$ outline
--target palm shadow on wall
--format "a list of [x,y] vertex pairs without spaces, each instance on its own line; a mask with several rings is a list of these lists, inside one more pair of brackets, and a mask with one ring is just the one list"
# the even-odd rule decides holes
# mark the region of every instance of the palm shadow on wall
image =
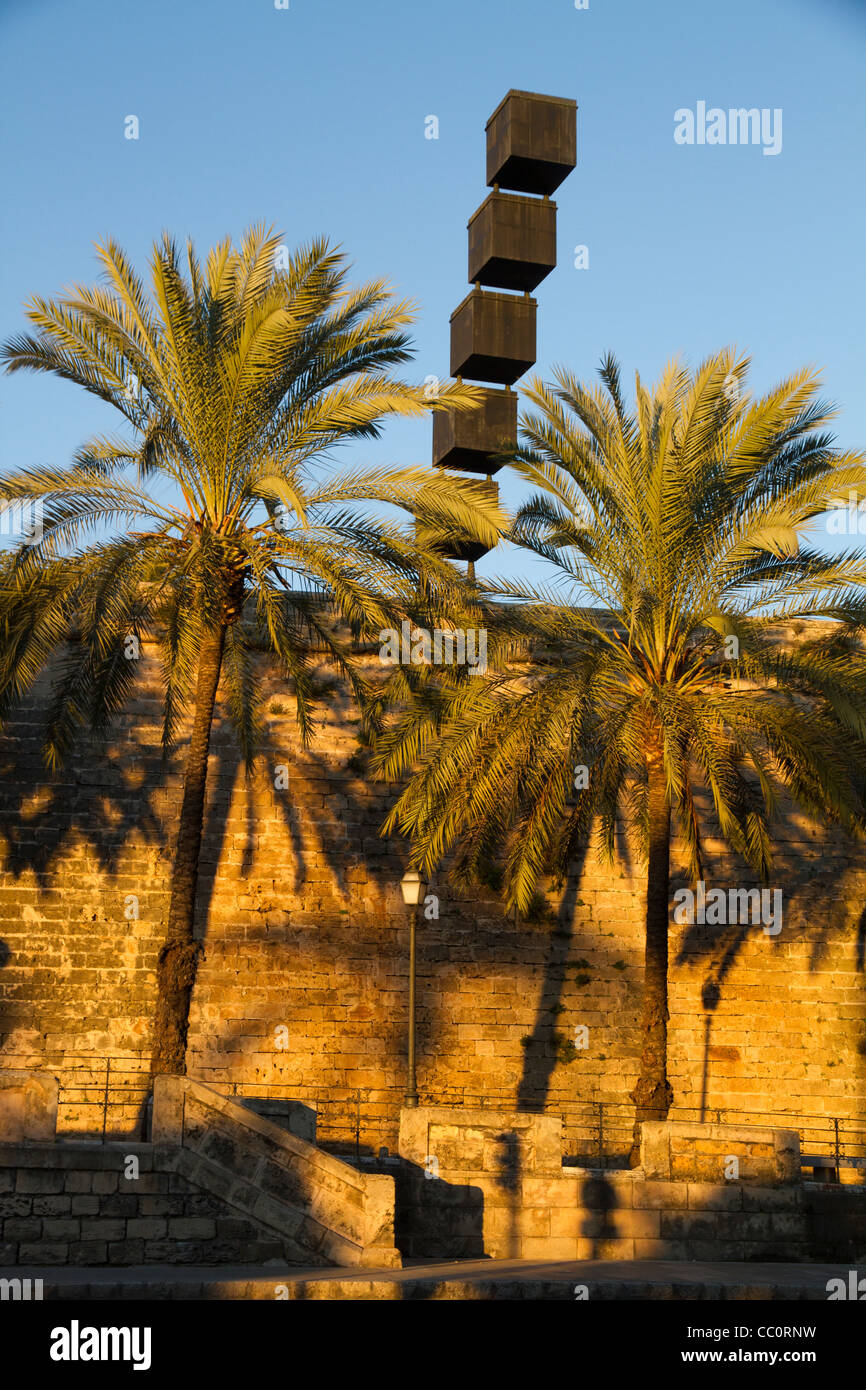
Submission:
[[[796,827],[796,813],[789,807],[782,810],[777,826],[778,837],[786,853],[777,852],[777,868],[769,886],[783,888],[783,919],[781,931],[776,935],[763,934],[770,951],[783,950],[790,942],[810,933],[809,970],[816,976],[829,951],[831,940],[837,933],[840,915],[827,908],[829,903],[837,902],[846,917],[845,904],[851,900],[844,887],[846,876],[831,858],[823,870],[819,861],[812,861],[816,870],[805,878],[800,859],[800,878],[793,877],[788,858],[799,859],[799,845],[809,846],[809,840],[797,841],[791,833]],[[699,1119],[714,1120],[719,1108],[711,1104],[711,1063],[713,1059],[713,1020],[723,999],[726,984],[750,936],[763,933],[760,924],[730,924],[723,927],[694,923],[686,925],[674,960],[677,967],[704,971],[701,993],[703,1025]],[[730,853],[721,860],[706,864],[704,871],[708,887],[756,889],[762,885],[745,863]],[[859,914],[854,930],[855,970],[862,975],[866,964],[866,907]],[[672,874],[671,890],[693,886],[683,871]],[[855,1066],[863,1073],[866,1051],[862,1050]],[[846,843],[840,834],[835,845],[843,855]]]
[[[558,1018],[563,1009],[563,998],[571,956],[575,947],[581,944],[575,929],[576,909],[581,903],[579,895],[589,851],[585,844],[570,864],[564,892],[550,934],[534,1025],[531,1033],[525,1041],[522,1071],[517,1090],[517,1111],[544,1112],[548,1100],[553,1076],[557,1064],[561,1037],[558,1026]],[[618,846],[619,861],[629,870],[631,863],[630,851],[624,837],[620,836]],[[587,949],[598,951],[600,943],[595,934],[587,934]],[[579,1072],[572,1071],[576,1091],[582,1090]],[[574,1097],[589,1102],[592,1098],[588,1095]],[[579,1055],[572,1067],[580,1067]]]
[[[45,917],[40,932],[47,934],[56,920],[67,938],[70,921],[116,920],[119,940],[125,925],[125,900],[134,893],[141,920],[154,922],[153,938],[142,941],[142,950],[156,955],[167,910],[185,744],[164,760],[159,745],[137,741],[142,717],[155,729],[153,712],[126,714],[105,739],[82,734],[61,774],[48,774],[41,756],[41,728],[28,708],[8,721],[0,745],[0,867],[11,887],[33,875]],[[289,763],[289,784],[284,794],[272,791],[270,815],[275,807],[291,845],[290,862],[268,867],[272,877],[285,871],[287,895],[303,892],[312,855],[323,860],[339,893],[346,893],[345,869],[363,863],[369,878],[382,887],[382,862],[353,848],[352,835],[358,826],[369,837],[370,810],[354,779],[335,771],[314,747],[299,757],[271,724],[269,746],[263,750],[263,764]],[[229,838],[229,810],[243,804],[245,820],[240,876],[244,880],[254,867],[257,826],[252,785],[247,781],[235,741],[219,718],[214,725],[196,910],[197,935],[206,945],[209,916],[221,859]],[[318,827],[304,809],[307,782],[324,780],[348,802],[338,824],[328,824],[322,811]],[[102,880],[89,901],[82,894],[71,911],[62,886],[80,866],[76,851],[82,850]],[[6,894],[7,958],[14,966],[18,937],[28,943],[33,928],[23,931],[19,893]],[[129,845],[137,839],[145,852],[156,850],[157,866],[149,865],[140,888],[129,882]],[[22,1007],[0,1004],[0,1044],[22,1024]],[[50,1026],[56,1032],[58,1009],[64,1006],[64,975],[58,972]],[[80,999],[68,996],[68,1028],[76,1029],[82,1023]],[[119,952],[106,952],[102,967],[114,971],[124,965]],[[40,1031],[38,1010],[30,1009],[27,1022]],[[29,969],[39,968],[39,960],[26,947]]]
[[[0,822],[8,849],[5,866],[14,881],[32,872],[41,890],[54,890],[47,902],[46,935],[53,920],[69,920],[55,877],[58,858],[75,844],[83,843],[107,881],[94,896],[93,921],[103,915],[123,923],[124,889],[110,882],[123,872],[130,838],[136,836],[166,861],[159,882],[142,891],[142,916],[160,922],[167,907],[171,849],[179,799],[177,780],[184,749],[166,764],[157,746],[133,742],[138,714],[119,723],[116,740],[107,744],[84,738],[64,777],[48,779],[40,757],[32,723],[21,721],[22,739],[16,743],[14,723],[0,746]],[[271,795],[292,850],[287,862],[267,867],[269,878],[285,874],[288,895],[305,892],[312,855],[321,856],[336,887],[353,904],[345,869],[360,864],[377,892],[396,887],[406,849],[377,838],[380,809],[371,809],[368,787],[315,747],[299,756],[280,725],[272,724],[265,763],[288,762],[290,783],[286,793]],[[218,722],[214,732],[197,913],[200,937],[205,943],[220,861],[228,846],[241,844],[241,877],[247,877],[256,865],[254,790],[247,785],[234,740]],[[571,869],[556,924],[545,944],[546,955],[533,1028],[523,1056],[517,1088],[517,1109],[541,1111],[548,1100],[557,1060],[554,1043],[570,952],[581,944],[574,924],[584,860],[582,856]],[[711,943],[710,955],[700,929],[689,929],[682,943],[677,962],[705,967],[704,1104],[707,1097],[711,1021],[740,950],[746,933],[732,933]],[[444,1005],[431,980],[419,1022],[419,1067],[435,1056]],[[310,799],[321,796],[321,782],[347,800],[338,823],[304,810],[307,784],[316,783]],[[822,903],[838,872],[828,869],[823,880],[799,886],[789,899],[805,921],[812,903]],[[821,962],[828,943],[831,922],[819,911],[812,946],[813,969]],[[477,959],[487,969],[502,965],[495,927],[479,947]],[[405,1023],[389,1019],[388,1055],[402,1059],[405,1048]],[[21,1009],[0,1004],[0,1040],[20,1023]],[[866,952],[866,908],[858,921],[857,969],[862,971]],[[293,914],[292,926],[262,929],[269,940],[288,940],[296,925]],[[539,929],[524,927],[524,960],[538,945]],[[236,817],[242,797],[244,824],[242,834],[226,820],[230,805]],[[69,1024],[81,1025],[80,1004],[69,1002]],[[567,1083],[580,1087],[579,1060],[566,1073]],[[508,943],[520,959],[521,933],[515,928]],[[15,965],[16,934],[8,931],[9,961]],[[392,949],[395,958],[406,952],[402,933]],[[105,969],[117,968],[118,957],[106,953]],[[437,939],[448,942],[449,924],[446,918]],[[424,968],[425,940],[419,940],[419,970]],[[597,949],[597,937],[586,943]]]

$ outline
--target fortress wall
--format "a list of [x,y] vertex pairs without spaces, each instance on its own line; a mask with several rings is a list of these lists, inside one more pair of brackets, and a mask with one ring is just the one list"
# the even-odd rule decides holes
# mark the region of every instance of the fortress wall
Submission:
[[[377,835],[394,789],[372,782],[356,754],[354,713],[346,695],[322,667],[323,722],[313,748],[301,752],[290,698],[274,678],[268,756],[252,782],[245,781],[230,731],[220,719],[213,738],[200,908],[205,950],[192,1003],[189,1074],[232,1090],[317,1102],[320,1138],[395,1148],[404,1072],[409,934],[399,887],[407,846]],[[60,1128],[129,1130],[141,1119],[142,1077],[123,1073],[145,1068],[180,789],[181,754],[162,762],[158,671],[145,647],[142,697],[130,705],[108,744],[85,740],[60,779],[47,778],[39,753],[39,712],[46,689],[7,727],[0,749],[0,1061],[7,1068],[49,1067],[61,1077]],[[465,1098],[511,1108],[542,1107],[565,1116],[566,1150],[588,1155],[598,1146],[598,1102],[604,1103],[602,1146],[612,1153],[627,1147],[630,1090],[636,1077],[642,954],[643,875],[639,865],[625,860],[610,869],[589,857],[566,883],[551,921],[514,922],[489,893],[457,894],[444,878],[430,886],[440,900],[439,917],[419,927],[418,1078],[422,1100],[448,1104]],[[863,964],[866,912],[866,850],[793,816],[780,827],[774,884],[784,890],[783,930],[770,936],[760,928],[674,927],[671,940],[670,1070],[679,1115],[692,1112],[813,1117],[816,1134],[834,1117],[855,1120],[866,1113],[866,993]],[[711,844],[708,883],[745,886],[741,872]],[[114,1057],[108,1111],[103,1116],[105,1054]],[[581,1023],[588,1028],[586,1048],[569,1048]],[[288,787],[274,787],[275,769],[289,767]]]

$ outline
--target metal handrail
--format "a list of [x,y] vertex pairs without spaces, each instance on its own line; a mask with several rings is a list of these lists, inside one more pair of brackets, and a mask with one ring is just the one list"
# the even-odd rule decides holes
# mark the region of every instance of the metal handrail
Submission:
[[[335,1150],[360,1156],[362,1148],[375,1151],[393,1138],[403,1096],[402,1087],[318,1087],[286,1082],[222,1082],[206,1079],[219,1090],[242,1099],[292,1099],[316,1109],[319,1141]],[[598,1167],[613,1167],[623,1162],[630,1146],[634,1122],[634,1105],[626,1101],[581,1100],[552,1093],[544,1103],[520,1105],[513,1089],[495,1088],[482,1093],[468,1087],[443,1086],[440,1090],[421,1092],[421,1104],[533,1111],[562,1117],[565,1154]],[[52,1069],[60,1076],[60,1106],[93,1109],[96,1123],[86,1133],[98,1131],[105,1142],[120,1109],[124,1116],[123,1137],[129,1137],[128,1110],[134,1104],[140,1111],[136,1127],[144,1129],[151,1086],[148,1055],[142,1053],[126,1055],[65,1054]],[[866,1167],[866,1122],[856,1117],[761,1110],[744,1111],[722,1106],[673,1106],[670,1119],[795,1128],[799,1133],[805,1167],[811,1158],[824,1159],[823,1167]]]

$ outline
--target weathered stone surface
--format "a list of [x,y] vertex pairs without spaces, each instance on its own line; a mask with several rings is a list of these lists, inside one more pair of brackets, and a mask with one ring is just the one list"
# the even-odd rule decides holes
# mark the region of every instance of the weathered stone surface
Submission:
[[[211,1188],[245,1214],[253,1215],[326,1262],[348,1264],[369,1262],[369,1247],[375,1248],[378,1264],[400,1261],[394,1242],[394,1182],[389,1176],[361,1173],[258,1114],[241,1107],[189,1078],[159,1077],[154,1092],[154,1132],[162,1136],[170,1132],[178,1136],[185,1168],[206,1189]],[[191,1237],[208,1238],[200,1228],[185,1231]],[[169,1221],[169,1233],[184,1234]],[[238,1180],[239,1173],[249,1174],[249,1181]],[[163,1106],[169,1119],[163,1121]]]
[[433,1160],[441,1173],[485,1172],[496,1176],[505,1188],[527,1174],[560,1173],[562,1164],[562,1125],[559,1117],[517,1112],[503,1112],[465,1107],[422,1107],[401,1109],[399,1147],[401,1157],[424,1168]]
[[55,1136],[58,1109],[59,1079],[45,1071],[1,1070],[0,1075],[0,1143],[52,1140]]
[[540,1276],[511,1266],[495,1274],[487,1264],[482,1271],[455,1271],[453,1265],[421,1268],[381,1277],[296,1277],[278,1270],[266,1276],[242,1279],[221,1277],[210,1270],[178,1270],[172,1278],[139,1279],[119,1271],[117,1281],[109,1285],[103,1277],[96,1283],[92,1274],[77,1276],[68,1271],[44,1290],[47,1301],[58,1301],[111,1298],[118,1301],[207,1299],[212,1300],[402,1300],[557,1300],[574,1302],[574,1284],[587,1283],[591,1304],[597,1301],[697,1300],[826,1301],[826,1271],[802,1269],[793,1278],[791,1268],[778,1264],[735,1266],[727,1278],[719,1278],[718,1269],[700,1271],[701,1281],[686,1274],[672,1278],[668,1261],[660,1266],[646,1265],[646,1275],[618,1273],[599,1278],[596,1268],[575,1263],[551,1276]]
[[739,1183],[760,1183],[764,1185],[800,1182],[800,1140],[796,1130],[759,1126],[667,1121],[644,1123],[641,1128],[641,1166],[647,1178],[682,1180],[692,1179],[710,1184],[733,1178],[732,1189],[739,1191]]

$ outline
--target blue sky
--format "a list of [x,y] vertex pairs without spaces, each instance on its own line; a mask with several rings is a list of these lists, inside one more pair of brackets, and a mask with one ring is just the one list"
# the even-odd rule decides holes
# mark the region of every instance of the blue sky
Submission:
[[[0,335],[21,330],[23,299],[96,277],[92,241],[111,233],[143,267],[152,240],[165,228],[205,247],[259,219],[276,224],[292,244],[323,233],[345,246],[359,279],[383,275],[418,305],[414,376],[448,375],[448,317],[466,292],[466,221],[485,196],[484,125],[511,86],[576,98],[578,105],[578,167],[558,192],[559,266],[538,289],[538,371],[560,361],[589,376],[609,348],[647,380],[677,352],[694,363],[715,347],[734,342],[753,356],[753,385],[760,390],[805,363],[823,367],[825,392],[841,405],[836,430],[842,445],[865,446],[863,276],[866,4],[852,0],[591,0],[583,11],[570,0],[443,0],[428,6],[397,0],[292,0],[285,11],[269,0],[152,0],[135,5],[109,0],[0,0],[0,86],[4,132]],[[0,379],[0,468],[63,462],[91,431],[110,427],[109,411],[67,383],[19,375]],[[783,141],[777,157],[751,146],[679,146],[674,141],[674,111],[706,106],[782,108]],[[376,445],[356,446],[353,461],[428,462],[430,423],[396,423]],[[140,140],[124,140],[124,117],[139,116]],[[573,247],[589,247],[589,270],[574,269]],[[513,504],[520,485],[500,474],[504,499]],[[478,568],[503,572],[509,559],[500,552]],[[439,140],[425,140],[425,117],[438,116]]]

